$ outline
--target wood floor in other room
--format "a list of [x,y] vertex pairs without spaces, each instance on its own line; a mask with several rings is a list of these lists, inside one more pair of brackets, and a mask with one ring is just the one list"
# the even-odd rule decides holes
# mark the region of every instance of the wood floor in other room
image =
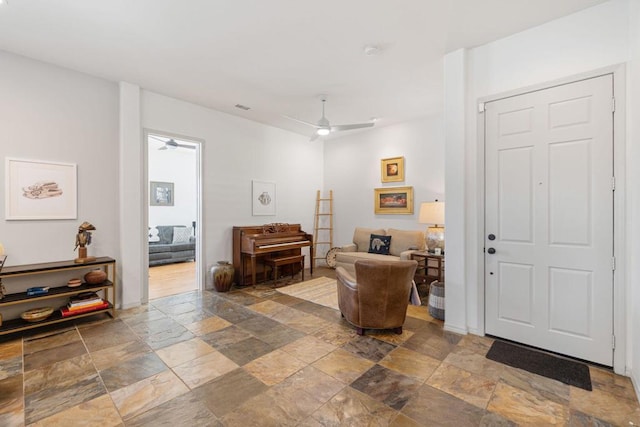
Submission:
[[196,290],[197,289],[196,278],[196,262],[183,262],[181,263],[168,264],[159,266],[149,267],[149,299],[154,299]]

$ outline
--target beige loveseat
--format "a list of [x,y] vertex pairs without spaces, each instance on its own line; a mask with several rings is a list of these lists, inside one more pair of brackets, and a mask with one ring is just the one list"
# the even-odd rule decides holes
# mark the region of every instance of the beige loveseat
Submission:
[[[353,243],[341,247],[341,251],[336,253],[336,267],[342,267],[351,272],[355,271],[354,265],[356,261],[365,259],[390,261],[395,260],[410,260],[412,252],[425,250],[425,236],[423,231],[416,231],[389,229],[356,228],[353,237]],[[373,253],[369,253],[371,234],[391,237],[389,251],[389,255],[384,255]]]

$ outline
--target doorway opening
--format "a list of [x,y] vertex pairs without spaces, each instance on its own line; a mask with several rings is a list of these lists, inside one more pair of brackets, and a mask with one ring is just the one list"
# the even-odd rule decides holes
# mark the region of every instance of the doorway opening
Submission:
[[148,300],[194,291],[202,288],[198,254],[200,229],[200,143],[194,140],[162,133],[150,132],[146,134],[147,144],[147,176],[148,192],[147,209],[148,235]]

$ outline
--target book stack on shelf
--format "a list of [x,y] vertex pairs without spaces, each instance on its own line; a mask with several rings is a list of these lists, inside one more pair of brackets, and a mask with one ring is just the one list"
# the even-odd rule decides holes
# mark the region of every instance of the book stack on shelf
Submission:
[[82,292],[80,294],[70,297],[68,305],[60,309],[63,318],[75,315],[104,309],[109,307],[109,303],[105,301],[95,292]]

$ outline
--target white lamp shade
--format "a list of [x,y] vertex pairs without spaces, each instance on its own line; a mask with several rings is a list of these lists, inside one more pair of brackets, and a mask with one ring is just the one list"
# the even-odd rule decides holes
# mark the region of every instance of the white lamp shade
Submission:
[[428,224],[440,225],[444,225],[445,221],[445,209],[444,202],[423,202],[420,207],[419,218],[419,223]]

